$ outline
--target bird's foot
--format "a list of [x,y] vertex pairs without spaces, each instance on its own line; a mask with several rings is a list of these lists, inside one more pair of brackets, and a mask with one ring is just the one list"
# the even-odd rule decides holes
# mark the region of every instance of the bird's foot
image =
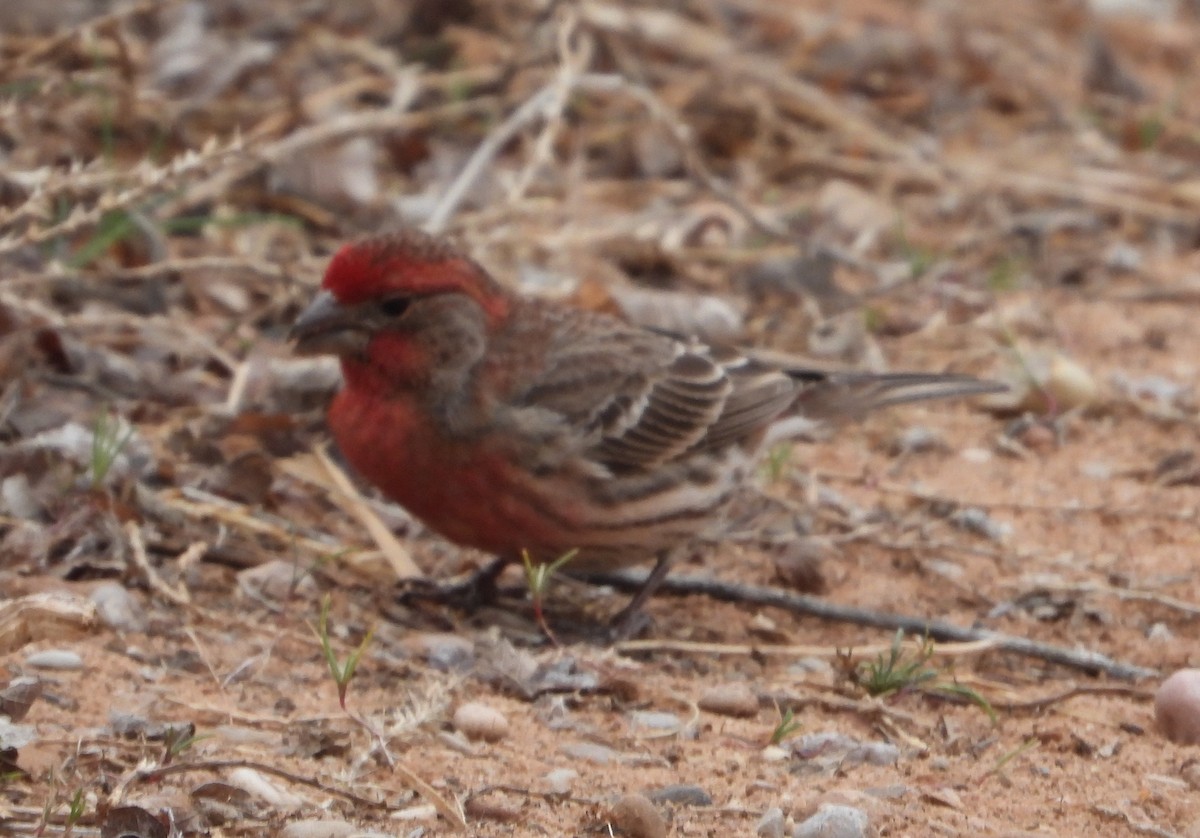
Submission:
[[499,576],[508,563],[506,559],[498,559],[470,573],[445,581],[423,580],[408,580],[406,588],[399,593],[397,600],[400,604],[409,604],[417,602],[430,602],[447,604],[468,612],[495,602],[499,594],[497,582]]
[[635,610],[627,607],[616,614],[604,627],[598,639],[607,645],[614,644],[634,639],[646,633],[653,625],[653,618],[640,608]]

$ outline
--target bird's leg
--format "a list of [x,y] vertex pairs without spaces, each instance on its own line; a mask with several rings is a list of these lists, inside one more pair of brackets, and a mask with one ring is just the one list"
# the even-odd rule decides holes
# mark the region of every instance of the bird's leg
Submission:
[[419,580],[410,588],[401,592],[399,602],[426,601],[450,604],[471,611],[478,607],[495,601],[498,595],[497,580],[510,561],[508,557],[498,557],[471,573],[445,582],[436,582]]
[[646,627],[649,619],[642,611],[643,607],[661,585],[668,573],[675,559],[676,551],[664,550],[659,554],[655,565],[640,588],[629,603],[613,617],[609,624],[608,637],[613,642],[618,642],[635,636]]

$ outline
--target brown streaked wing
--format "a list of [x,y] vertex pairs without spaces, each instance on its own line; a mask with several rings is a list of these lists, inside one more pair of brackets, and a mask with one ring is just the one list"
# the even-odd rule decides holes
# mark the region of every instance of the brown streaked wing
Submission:
[[596,451],[597,458],[605,464],[618,469],[647,470],[678,457],[701,442],[722,414],[733,386],[724,369],[709,357],[704,346],[688,347],[676,342],[677,355],[669,364],[640,382],[636,396],[627,392],[622,400],[613,402],[626,408],[621,416],[610,422]]
[[555,333],[548,354],[555,359],[516,399],[518,405],[536,407],[558,414],[566,424],[578,429],[590,448],[586,454],[596,462],[620,471],[650,470],[696,444],[719,414],[731,386],[720,367],[709,358],[705,346],[690,347],[672,337],[636,328],[601,315],[556,312]]
[[697,446],[701,450],[715,451],[742,441],[764,429],[792,405],[801,386],[795,379],[772,366],[760,363],[731,349],[715,348],[711,351],[733,386],[720,415]]

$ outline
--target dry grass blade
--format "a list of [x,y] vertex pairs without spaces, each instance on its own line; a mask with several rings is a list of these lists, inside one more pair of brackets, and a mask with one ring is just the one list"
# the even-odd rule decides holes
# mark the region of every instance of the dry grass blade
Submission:
[[465,815],[456,800],[453,804],[406,765],[402,762],[394,761],[391,768],[412,788],[433,806],[442,817],[446,819],[455,831],[465,831],[467,827]]
[[412,579],[423,578],[424,574],[413,561],[407,549],[400,543],[369,506],[347,476],[329,456],[323,447],[316,447],[312,453],[329,479],[329,487],[341,505],[358,518],[384,555],[399,579]]

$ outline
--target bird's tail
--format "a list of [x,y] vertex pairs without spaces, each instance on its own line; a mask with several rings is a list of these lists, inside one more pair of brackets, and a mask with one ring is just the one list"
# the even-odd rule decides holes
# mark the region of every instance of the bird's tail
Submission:
[[790,409],[777,419],[767,434],[767,444],[784,439],[801,437],[821,438],[839,424],[858,420],[878,409],[917,401],[975,396],[1006,391],[1005,385],[960,374],[831,372],[800,368],[790,368],[785,371],[802,385]]
[[794,403],[793,411],[815,421],[854,420],[878,409],[918,401],[964,397],[1006,391],[1005,385],[960,374],[909,373],[817,372],[799,369],[787,371],[793,378],[806,383]]

